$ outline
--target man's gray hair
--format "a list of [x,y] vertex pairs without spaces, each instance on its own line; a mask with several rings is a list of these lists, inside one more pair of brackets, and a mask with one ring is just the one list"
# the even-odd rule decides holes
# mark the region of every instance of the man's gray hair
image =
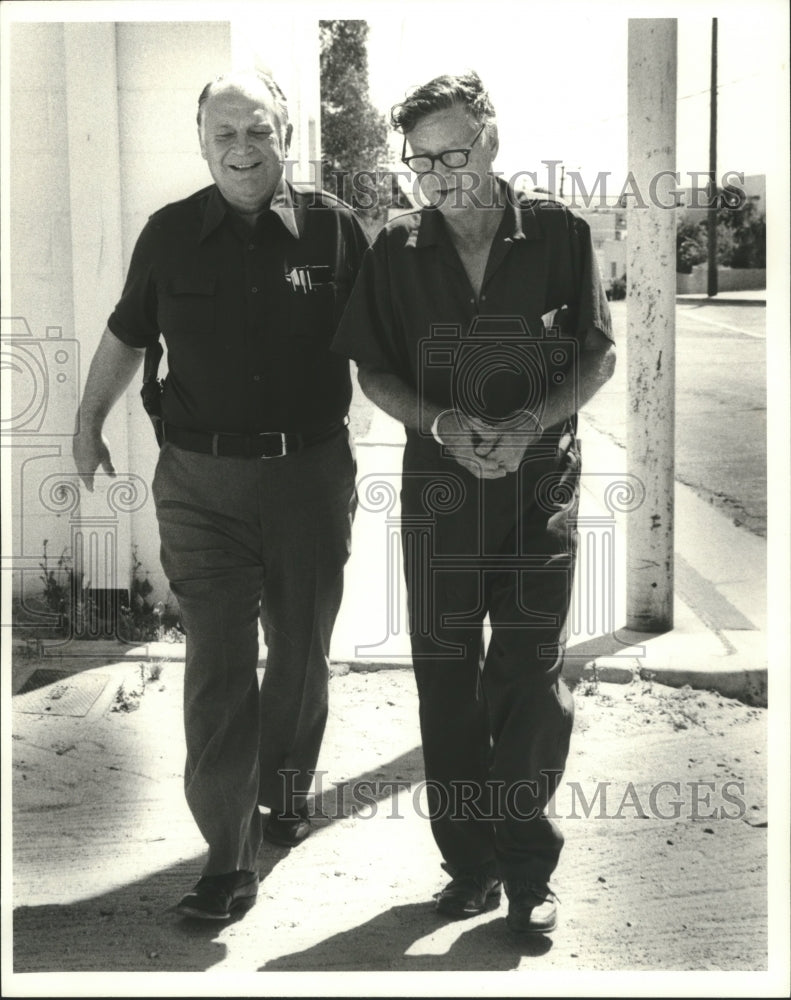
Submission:
[[220,75],[205,85],[198,99],[197,121],[199,126],[202,124],[203,108],[207,100],[215,90],[225,84],[237,84],[241,87],[248,87],[256,82],[263,84],[274,99],[282,126],[286,126],[289,120],[287,99],[284,93],[272,76],[260,70],[243,70],[241,71],[234,71]]

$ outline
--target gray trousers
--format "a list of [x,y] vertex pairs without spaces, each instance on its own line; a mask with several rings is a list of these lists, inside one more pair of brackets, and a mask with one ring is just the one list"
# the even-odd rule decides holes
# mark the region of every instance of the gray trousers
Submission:
[[[328,710],[328,659],[331,634],[342,597],[344,566],[348,558],[355,501],[355,466],[346,430],[296,454],[268,460],[226,458],[189,452],[166,442],[160,453],[153,485],[160,534],[162,565],[179,606],[186,633],[184,720],[187,750],[185,788],[187,802],[209,849],[203,875],[255,868],[262,833],[259,804],[279,812],[303,805],[316,767]],[[267,660],[260,691],[257,678],[259,617],[267,644]]]

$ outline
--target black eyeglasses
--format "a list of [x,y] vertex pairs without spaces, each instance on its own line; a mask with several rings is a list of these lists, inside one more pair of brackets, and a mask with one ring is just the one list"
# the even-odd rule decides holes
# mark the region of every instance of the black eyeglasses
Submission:
[[420,154],[408,157],[404,155],[406,151],[406,137],[405,135],[401,161],[417,174],[422,174],[432,171],[437,160],[450,169],[458,169],[466,166],[473,147],[487,126],[483,124],[469,146],[470,147],[445,150],[436,155]]

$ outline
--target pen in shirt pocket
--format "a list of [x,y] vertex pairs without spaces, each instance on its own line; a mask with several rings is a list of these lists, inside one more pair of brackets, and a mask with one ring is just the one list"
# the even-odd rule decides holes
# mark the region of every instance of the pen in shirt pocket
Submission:
[[319,286],[329,284],[332,278],[332,272],[330,267],[326,265],[299,265],[289,268],[286,264],[285,278],[294,292],[301,291],[305,294]]

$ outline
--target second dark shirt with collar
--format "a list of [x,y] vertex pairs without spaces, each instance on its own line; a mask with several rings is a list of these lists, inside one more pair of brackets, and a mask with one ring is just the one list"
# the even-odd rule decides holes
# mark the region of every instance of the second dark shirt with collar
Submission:
[[348,362],[330,351],[330,344],[369,241],[351,210],[316,192],[298,191],[282,183],[270,207],[251,229],[234,214],[213,185],[152,215],[137,241],[123,293],[107,325],[127,346],[147,347],[164,337],[168,372],[162,397],[163,419],[174,426],[206,432],[245,433],[272,431],[311,433],[322,429],[346,416],[352,394]]
[[[550,381],[571,377],[587,329],[595,328],[612,340],[611,321],[587,223],[556,202],[520,202],[512,189],[504,187],[506,208],[492,244],[481,292],[477,298],[439,210],[428,209],[398,217],[384,228],[369,251],[332,348],[362,364],[399,375],[423,399],[480,416],[502,417],[525,406],[540,416]],[[430,427],[422,423],[419,433],[408,429],[407,436],[431,440]],[[561,326],[551,329],[563,309]]]

